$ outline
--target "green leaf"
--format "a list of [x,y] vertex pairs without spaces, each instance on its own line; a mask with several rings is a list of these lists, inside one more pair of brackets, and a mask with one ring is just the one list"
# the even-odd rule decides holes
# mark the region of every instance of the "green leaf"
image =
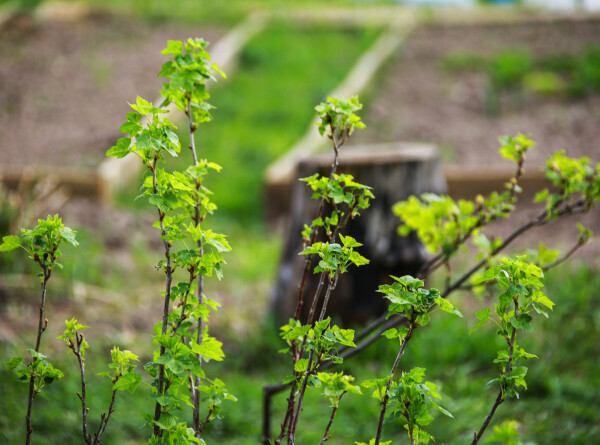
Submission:
[[113,390],[125,391],[126,390],[134,394],[134,392],[142,380],[142,375],[132,372],[130,373],[123,375],[117,380],[113,386]]
[[478,329],[486,323],[491,317],[491,310],[490,308],[486,308],[477,312],[476,315],[479,321],[469,332],[469,334],[473,333],[474,331]]
[[541,304],[545,306],[551,310],[553,310],[555,303],[550,300],[543,292],[539,291],[536,291],[532,293],[532,302]]
[[176,56],[182,54],[183,50],[183,42],[175,40],[169,40],[167,43],[167,48],[161,51],[162,56],[163,55],[172,55]]
[[115,156],[119,159],[124,157],[131,152],[130,148],[131,142],[131,138],[120,138],[115,146],[112,147],[107,151],[106,156]]
[[225,79],[227,79],[227,78],[226,74],[222,71],[216,63],[214,63],[211,65],[211,69],[212,69],[218,73]]
[[165,213],[171,210],[173,206],[177,203],[177,199],[174,196],[165,194],[166,195],[162,195],[152,194],[149,198],[149,203],[158,207],[161,211]]
[[21,357],[14,357],[7,361],[6,365],[6,369],[8,370],[12,370],[16,368],[23,363],[23,358]]
[[500,267],[498,266],[494,266],[472,280],[471,281],[472,284],[478,284],[487,282],[492,280],[496,278],[498,275],[500,271]]
[[192,341],[192,348],[191,348],[194,353],[199,354],[206,359],[210,359],[218,361],[222,361],[225,356],[222,350],[222,343],[213,337],[210,337],[205,335],[203,339],[203,343],[200,345]]
[[77,232],[74,231],[68,227],[61,227],[63,228],[59,228],[59,232],[65,240],[74,246],[78,246],[80,244],[76,241],[75,236]]
[[4,236],[2,239],[2,244],[0,244],[0,252],[4,252],[11,251],[20,247],[21,243],[20,237],[12,235],[8,235],[10,236]]
[[513,327],[524,330],[528,332],[532,332],[535,330],[531,324],[532,317],[527,314],[519,314],[516,318],[511,316],[510,322]]
[[549,264],[553,262],[557,259],[560,254],[560,250],[551,250],[546,247],[541,241],[538,248],[537,261],[541,264]]
[[344,235],[340,233],[340,235],[339,235],[343,245],[348,248],[358,247],[362,246],[362,244],[358,242],[353,238],[350,236],[344,236]]
[[305,372],[307,368],[308,364],[308,359],[302,358],[304,359],[300,359],[296,362],[294,366],[294,370],[297,372]]
[[436,302],[440,307],[443,311],[454,314],[462,318],[463,317],[462,313],[453,306],[447,299],[440,297],[436,298]]

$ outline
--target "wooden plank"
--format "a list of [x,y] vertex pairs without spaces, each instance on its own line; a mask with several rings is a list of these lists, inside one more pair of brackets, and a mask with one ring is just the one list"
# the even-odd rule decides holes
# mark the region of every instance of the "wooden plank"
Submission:
[[[448,188],[448,194],[455,198],[473,198],[478,194],[486,195],[494,191],[502,192],[506,189],[505,185],[515,174],[515,169],[500,167],[458,166],[446,166],[444,169],[444,174]],[[519,184],[523,189],[523,195],[527,196],[531,196],[550,185],[546,179],[544,172],[537,170],[532,171],[526,171],[524,175],[520,178]]]
[[56,184],[57,187],[65,187],[71,196],[82,196],[100,199],[102,194],[102,186],[100,178],[96,171],[82,171],[69,168],[59,167],[39,167],[35,168],[29,167],[16,168],[0,167],[0,182],[6,187],[10,189],[16,189],[22,181],[33,182],[43,179],[49,179]]
[[[392,54],[402,45],[405,35],[413,28],[408,24],[400,29],[394,27],[383,34],[359,59],[343,81],[328,95],[351,97],[361,92],[368,84],[377,70],[385,61]],[[283,185],[293,180],[292,176],[298,161],[316,153],[327,143],[326,139],[320,136],[316,128],[317,118],[314,118],[305,133],[297,143],[284,155],[268,166],[265,173],[265,181],[269,186],[277,184]]]
[[[233,69],[233,64],[236,56],[250,38],[263,29],[267,22],[267,16],[259,13],[250,15],[242,22],[216,43],[212,52],[212,60],[216,63],[225,71]],[[121,159],[111,157],[103,161],[98,168],[98,175],[102,183],[100,187],[100,198],[103,203],[110,204],[115,190],[124,186],[139,176],[143,167],[136,155],[130,154]],[[184,115],[177,110],[173,103],[167,109],[176,113],[172,120],[183,119]],[[159,104],[163,102],[164,98],[160,96],[155,99],[154,103]],[[143,117],[140,124],[147,125],[147,118]]]

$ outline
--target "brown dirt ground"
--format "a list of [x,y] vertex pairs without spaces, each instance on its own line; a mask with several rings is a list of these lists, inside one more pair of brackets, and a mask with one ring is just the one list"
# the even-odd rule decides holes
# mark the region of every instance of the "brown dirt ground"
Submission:
[[570,156],[588,156],[600,161],[600,145],[596,144],[600,137],[600,95],[595,95],[581,100],[551,99],[527,96],[521,109],[508,109],[498,116],[488,116],[484,111],[485,75],[476,73],[447,73],[441,66],[445,55],[452,53],[492,54],[504,49],[527,49],[535,55],[575,52],[600,41],[600,19],[582,21],[560,20],[546,23],[520,24],[449,26],[435,25],[418,28],[408,39],[404,47],[382,76],[378,89],[363,119],[369,127],[354,139],[355,143],[367,142],[413,141],[434,142],[441,148],[444,159],[450,163],[488,166],[499,162],[497,136],[522,132],[530,135],[539,144],[529,158],[535,161],[543,161],[547,155],[565,148]]
[[[504,106],[501,115],[491,116],[485,113],[484,102],[486,80],[483,74],[471,73],[449,73],[443,69],[442,61],[445,55],[458,52],[484,55],[507,49],[527,49],[534,54],[566,53],[579,51],[589,45],[600,43],[600,20],[596,18],[579,21],[564,19],[541,23],[482,25],[431,25],[418,28],[408,39],[403,49],[379,76],[378,85],[363,116],[368,128],[356,134],[352,143],[411,141],[435,143],[439,146],[444,164],[489,167],[512,165],[498,155],[497,135],[529,134],[538,144],[527,157],[526,169],[536,169],[542,166],[547,156],[558,150],[565,149],[570,156],[587,156],[597,163],[600,159],[600,94],[579,100],[552,98],[526,97],[522,109]],[[537,245],[540,240],[566,248],[577,233],[574,218],[568,219],[531,232],[515,248]],[[514,221],[522,223],[540,211],[531,204],[531,197],[525,196]],[[600,255],[600,242],[583,247],[580,257],[596,263]],[[600,211],[596,211],[582,219],[596,234],[600,233]],[[504,237],[514,226],[500,223],[492,227],[491,234]]]
[[[210,42],[215,42],[227,31],[216,27],[144,22],[124,17],[111,16],[104,13],[96,13],[75,22],[37,21],[28,16],[19,16],[0,28],[0,167],[19,169],[25,166],[68,166],[80,171],[97,167],[105,158],[105,152],[120,137],[118,129],[129,109],[127,102],[135,102],[136,94],[154,101],[162,84],[157,74],[166,58],[160,54],[168,40],[201,37]],[[28,226],[38,217],[59,212],[64,221],[71,227],[83,227],[96,234],[106,247],[106,257],[100,263],[107,261],[135,274],[135,262],[131,250],[131,234],[138,234],[150,248],[155,248],[151,226],[154,215],[138,215],[104,206],[93,200],[65,195],[49,180],[44,180],[32,191],[37,198],[28,204],[24,224]],[[73,313],[73,305],[81,305],[88,318],[107,332],[124,332],[132,326],[130,316],[117,317],[108,315],[122,296],[79,283],[83,291],[79,299],[75,288],[62,289],[59,300],[65,302],[64,313]],[[17,283],[8,284],[9,277],[0,277],[0,341],[14,340],[14,333],[32,326],[19,326],[20,321],[28,317],[14,316],[35,307],[38,291],[27,287],[31,277],[17,278]],[[130,291],[129,299],[135,308],[135,330],[148,329],[147,305],[141,305],[133,294],[142,296],[150,291],[140,290]],[[25,198],[0,187],[0,199],[11,197],[16,203]],[[63,313],[59,310],[53,324],[59,330]]]
[[96,14],[74,23],[46,21],[38,22],[22,17],[14,22],[5,25],[0,33],[0,164],[17,167],[30,164],[94,167],[103,159],[105,152],[119,136],[118,129],[129,109],[127,102],[135,102],[136,94],[153,101],[162,85],[156,75],[165,59],[160,53],[168,40],[201,37],[210,42],[214,42],[225,32],[217,27],[147,23],[122,17],[115,17],[104,14]]

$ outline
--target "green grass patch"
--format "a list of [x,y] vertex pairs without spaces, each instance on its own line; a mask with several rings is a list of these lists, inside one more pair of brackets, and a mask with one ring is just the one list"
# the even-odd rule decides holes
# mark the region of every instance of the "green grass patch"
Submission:
[[[207,0],[179,0],[175,3],[166,2],[161,0],[77,0],[78,2],[93,5],[98,7],[132,15],[154,21],[174,21],[180,23],[232,24],[243,20],[248,14],[258,10],[280,10],[284,11],[299,10],[309,7],[323,5],[321,0],[230,0],[223,2]],[[364,4],[357,0],[329,0],[328,6],[355,6]],[[390,4],[391,0],[375,0],[370,3]],[[22,3],[40,2],[43,0],[17,0]]]
[[[221,80],[212,90],[210,103],[217,108],[213,111],[213,121],[200,127],[195,133],[198,156],[220,164],[223,168],[222,173],[210,175],[205,184],[214,192],[214,200],[219,208],[218,213],[244,224],[261,222],[262,210],[262,176],[267,165],[285,153],[303,135],[315,113],[314,109],[343,78],[363,52],[373,44],[380,31],[373,28],[324,27],[304,26],[287,22],[279,22],[271,25],[252,39],[241,52],[236,69],[226,81]],[[184,169],[192,162],[189,150],[183,149],[179,157],[168,162],[168,169]],[[118,204],[129,208],[137,192],[137,185],[120,192],[117,198]],[[179,132],[183,148],[190,143],[185,124],[181,122]],[[145,201],[138,200],[134,206],[139,209],[147,208]]]
[[[586,266],[564,265],[548,275],[546,292],[557,304],[549,320],[537,320],[535,333],[524,336],[519,343],[527,350],[536,353],[541,359],[529,361],[528,390],[522,392],[520,401],[509,400],[500,406],[491,426],[507,419],[518,420],[523,442],[585,444],[600,443],[600,415],[597,408],[600,395],[600,377],[597,371],[597,359],[600,349],[597,339],[600,334],[600,276]],[[400,370],[418,366],[426,368],[428,378],[441,385],[442,405],[453,413],[455,420],[439,415],[428,428],[440,443],[457,444],[468,442],[487,414],[497,393],[497,389],[486,385],[499,371],[493,363],[498,345],[494,328],[490,325],[469,336],[468,331],[475,324],[471,296],[454,300],[465,313],[465,320],[439,312],[428,327],[417,331],[401,363]],[[282,346],[271,323],[258,323],[243,337],[230,333],[226,347],[227,357],[223,363],[208,365],[207,374],[223,379],[240,401],[227,404],[223,408],[223,420],[216,421],[207,428],[205,439],[212,444],[259,444],[261,415],[261,387],[287,375],[287,357],[274,352]],[[49,387],[36,402],[34,413],[35,442],[40,444],[75,443],[79,441],[78,377],[75,358],[62,351],[48,354],[65,373],[65,379]],[[378,410],[376,401],[367,394],[362,396],[345,395],[334,426],[331,444],[349,444],[356,440],[365,441],[374,436]],[[142,386],[135,395],[122,394],[106,437],[106,444],[142,443],[149,432],[141,428],[140,414],[153,409],[147,389]],[[0,373],[0,394],[4,409],[0,411],[0,443],[17,443],[22,439],[27,385],[14,382],[14,376],[2,369]],[[343,366],[356,377],[358,382],[376,375],[383,376],[390,370],[395,354],[393,342],[383,340]],[[328,403],[315,390],[309,391],[299,427],[298,443],[317,443],[323,433],[330,411]],[[87,355],[92,426],[100,409],[106,405],[107,384],[94,375],[103,369],[109,346],[94,344]],[[399,424],[385,424],[384,439],[400,443],[406,440],[404,431]],[[283,415],[286,394],[282,393],[274,398],[274,432]],[[2,361],[19,352],[21,347],[3,345],[0,349]]]
[[465,52],[451,52],[442,59],[442,67],[450,73],[463,72],[477,72],[484,73],[487,79],[486,102],[486,110],[491,114],[497,114],[500,110],[501,97],[509,95],[517,108],[521,108],[523,104],[523,92],[546,97],[565,97],[571,99],[577,99],[600,92],[600,46],[590,46],[578,52],[550,54],[539,56],[524,48],[505,49],[486,56]]
[[[330,27],[306,27],[290,23],[275,23],[250,41],[239,56],[239,64],[229,80],[214,88],[210,102],[215,106],[213,121],[199,128],[196,133],[196,141],[199,157],[206,158],[223,166],[223,171],[209,180],[207,186],[215,193],[214,199],[220,210],[232,219],[256,222],[261,220],[262,200],[262,178],[265,167],[288,150],[302,136],[315,114],[314,109],[342,79],[361,54],[373,43],[379,33],[376,29],[365,29]],[[182,169],[190,162],[189,152],[185,151],[171,164],[173,168]],[[187,136],[182,134],[182,145],[187,146]]]

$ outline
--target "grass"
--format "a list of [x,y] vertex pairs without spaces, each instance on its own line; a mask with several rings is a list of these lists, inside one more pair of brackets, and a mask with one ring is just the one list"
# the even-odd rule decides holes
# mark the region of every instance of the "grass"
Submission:
[[[600,411],[597,406],[600,395],[600,376],[596,370],[600,348],[597,339],[600,334],[600,278],[595,271],[584,265],[565,265],[549,274],[547,281],[547,293],[557,304],[549,320],[537,319],[535,332],[522,339],[520,343],[526,350],[536,353],[541,359],[529,362],[528,390],[522,392],[520,401],[508,401],[500,407],[492,426],[504,419],[518,419],[523,442],[587,444],[600,442]],[[465,320],[439,312],[430,326],[417,332],[401,364],[401,369],[419,366],[427,369],[428,378],[440,384],[444,398],[441,404],[452,412],[456,419],[438,416],[429,428],[439,443],[456,444],[468,442],[492,405],[497,390],[485,385],[499,371],[493,363],[498,345],[493,327],[489,326],[469,336],[468,331],[475,323],[470,297],[463,296],[455,301],[466,315]],[[207,443],[222,444],[232,443],[257,444],[260,437],[261,389],[265,383],[273,383],[286,374],[286,358],[274,352],[281,346],[271,323],[255,324],[246,335],[240,336],[230,333],[226,346],[226,362],[209,364],[208,374],[222,378],[240,401],[225,405],[222,420],[210,425],[206,432]],[[79,442],[78,382],[75,359],[63,350],[50,354],[67,376],[64,380],[48,388],[36,403],[34,423],[36,427],[35,439],[38,444],[71,443]],[[367,395],[357,396],[348,395],[344,399],[333,429],[332,444],[349,444],[356,440],[365,441],[373,437],[377,415],[377,402]],[[147,387],[141,387],[135,395],[123,394],[106,439],[107,444],[141,443],[147,435],[138,414],[151,410]],[[27,385],[14,383],[13,376],[3,369],[0,373],[0,396],[4,408],[0,413],[0,443],[18,443],[22,435]],[[383,376],[388,372],[396,352],[390,342],[382,341],[343,366],[361,381],[374,375]],[[318,391],[310,391],[299,429],[298,443],[317,443],[323,431],[330,411],[328,403],[318,395]],[[106,403],[107,384],[94,374],[100,371],[108,355],[109,345],[101,346],[96,341],[88,355],[88,371],[93,423]],[[401,425],[385,424],[384,439],[400,443],[405,440]],[[275,397],[274,430],[282,414],[285,395],[281,394]],[[4,344],[0,351],[3,362],[22,349],[25,345],[9,346]],[[146,350],[142,361],[148,358]]]
[[500,96],[508,94],[514,96],[513,101],[518,108],[522,107],[523,98],[521,97],[523,92],[545,97],[565,97],[571,99],[580,99],[600,92],[600,47],[592,45],[578,52],[549,54],[535,57],[528,49],[504,49],[493,54],[484,56],[462,52],[449,53],[442,61],[443,68],[450,73],[470,71],[483,73],[487,77],[486,105],[488,112],[495,114],[500,111]]
[[[364,29],[329,27],[305,27],[289,23],[276,23],[252,39],[240,54],[239,65],[229,80],[214,88],[210,102],[218,108],[213,112],[214,120],[197,131],[196,139],[199,155],[225,167],[208,185],[215,193],[215,199],[222,213],[233,219],[257,222],[261,220],[263,171],[268,164],[287,151],[303,134],[315,114],[314,109],[341,80],[361,54],[373,43],[379,32],[375,29]],[[189,162],[189,155],[186,151],[171,166],[181,169]],[[182,133],[182,146],[187,146],[187,136]]]
[[[321,0],[231,0],[224,2],[218,2],[207,0],[179,0],[175,3],[158,0],[73,0],[73,2],[87,4],[103,10],[110,10],[118,13],[132,15],[155,22],[173,21],[179,23],[206,23],[228,25],[241,21],[248,14],[256,10],[263,10],[276,9],[288,11],[292,9],[300,9],[312,6],[322,5]],[[0,0],[0,8],[6,5],[23,10],[33,10],[45,0]],[[329,0],[328,5],[349,6],[361,6],[362,2],[355,0]],[[394,2],[391,0],[374,0],[369,3],[389,4]]]

